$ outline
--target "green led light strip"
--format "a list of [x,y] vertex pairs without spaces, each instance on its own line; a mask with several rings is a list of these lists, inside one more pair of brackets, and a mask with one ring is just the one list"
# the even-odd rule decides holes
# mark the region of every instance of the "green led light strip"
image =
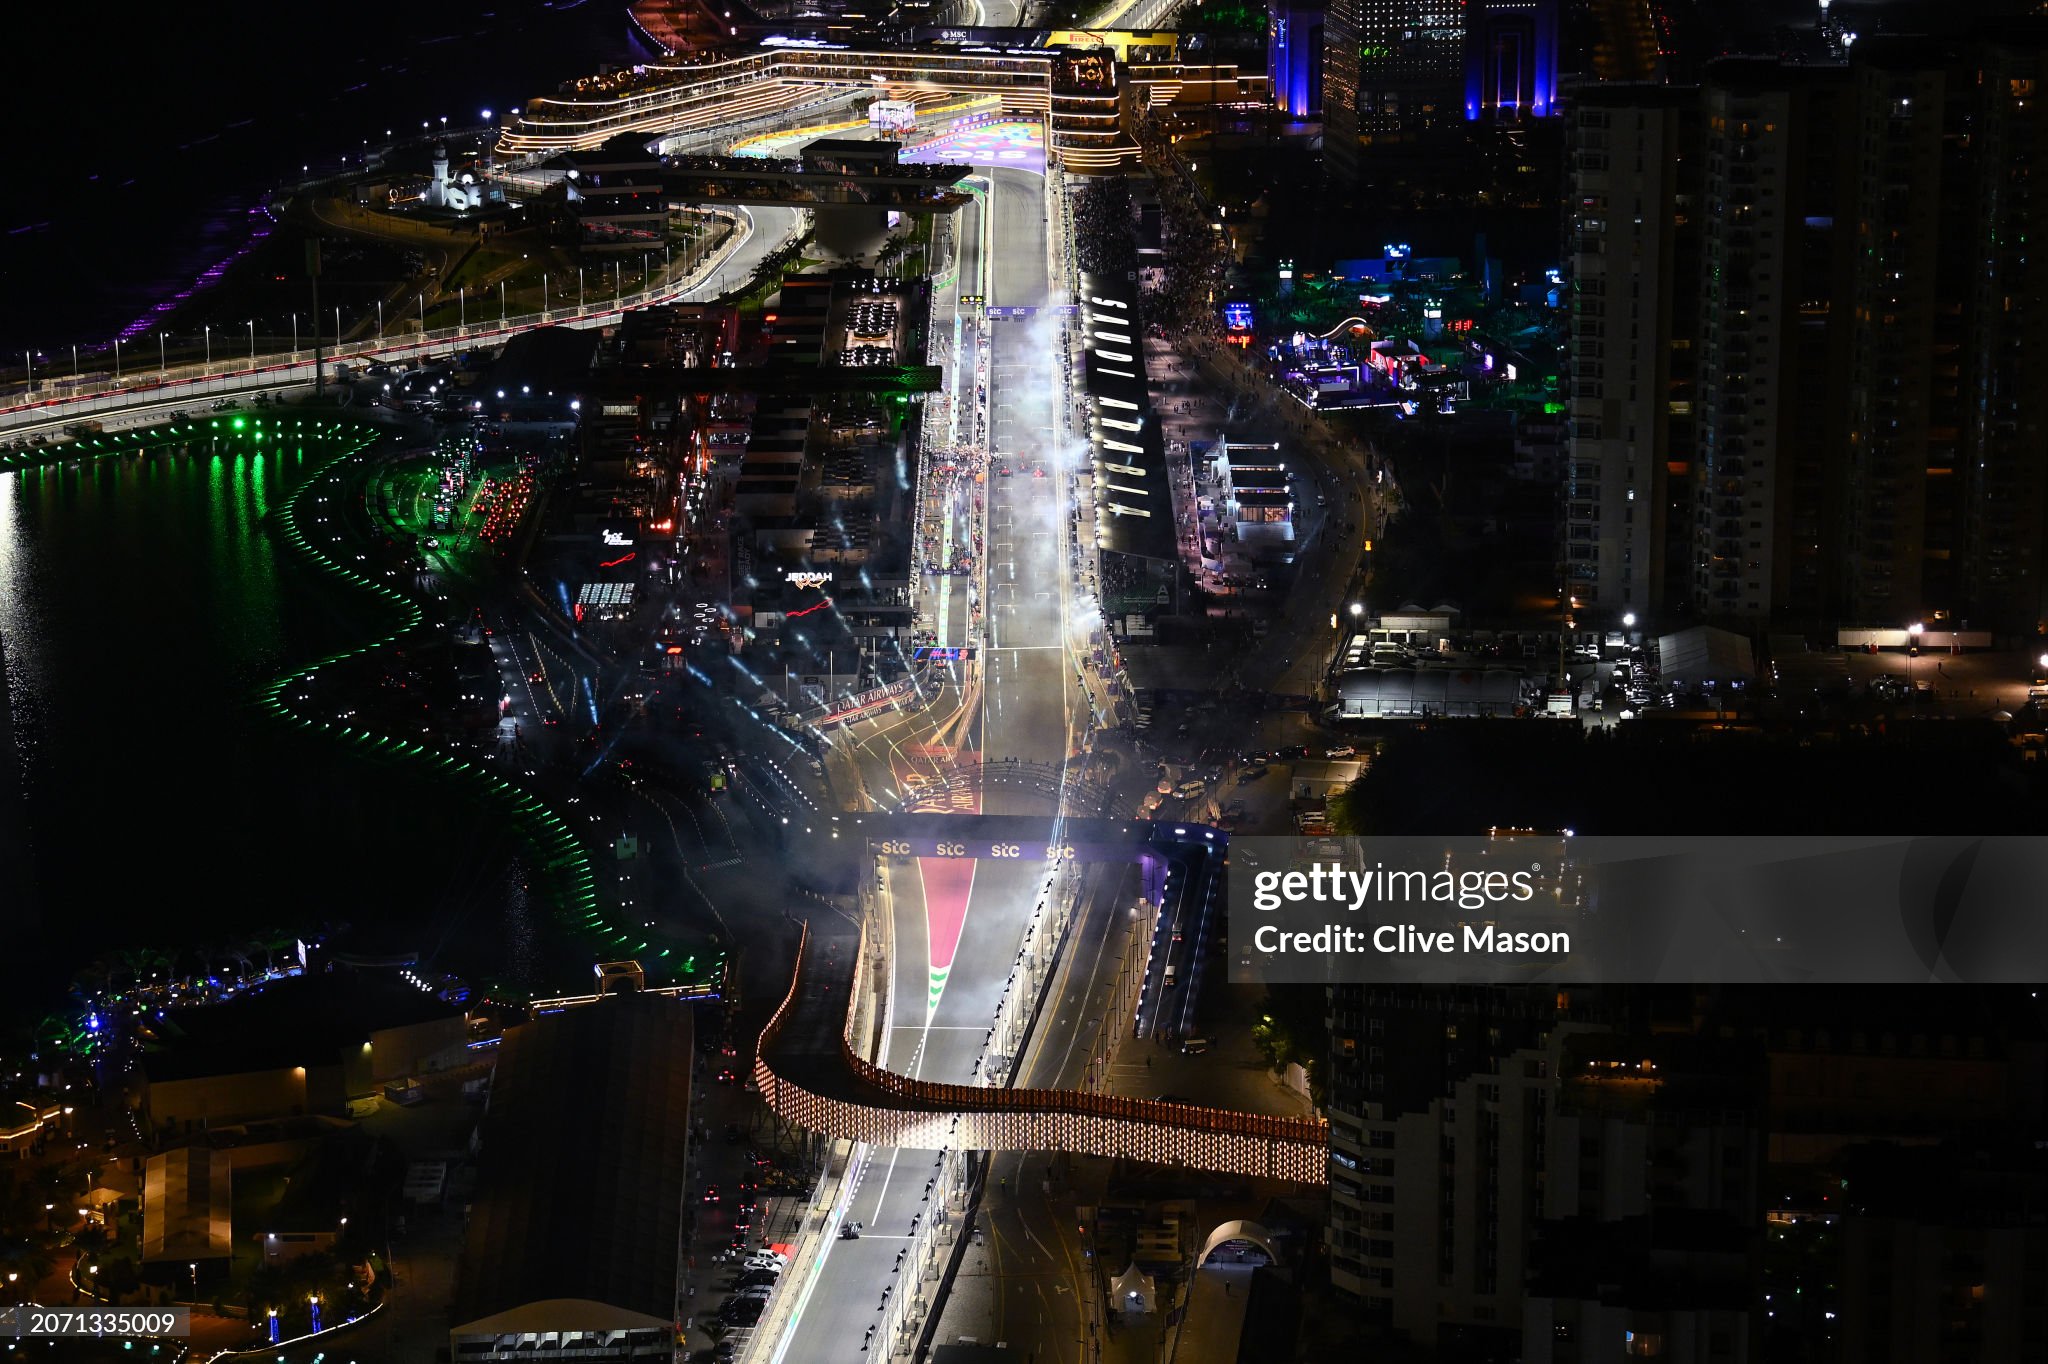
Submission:
[[[606,943],[645,951],[600,912],[591,858],[563,819],[529,791],[468,760],[416,742],[301,714],[285,694],[328,667],[390,647],[425,623],[419,603],[388,585],[338,562],[310,540],[301,521],[301,501],[310,489],[340,492],[349,473],[381,436],[376,430],[327,418],[278,418],[237,416],[161,426],[0,453],[0,474],[24,472],[37,467],[130,454],[197,440],[248,441],[287,440],[316,448],[340,446],[274,508],[274,524],[284,545],[312,568],[374,598],[394,611],[396,625],[374,638],[283,674],[258,692],[258,706],[278,721],[335,739],[361,756],[382,759],[433,758],[440,772],[506,815],[537,867],[535,891],[569,922],[591,931]],[[695,964],[694,956],[685,961],[685,973]]]

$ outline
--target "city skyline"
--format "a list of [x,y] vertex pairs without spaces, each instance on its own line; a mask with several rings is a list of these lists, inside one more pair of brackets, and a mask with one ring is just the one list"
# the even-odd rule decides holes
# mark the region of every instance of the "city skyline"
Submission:
[[[81,161],[38,144],[1,265],[20,284],[19,355],[0,363],[0,1068],[0,1348],[8,1358],[523,1359],[1121,1363],[2018,1360],[2048,1351],[2048,1051],[2031,891],[2048,799],[2048,399],[2026,370],[2048,310],[2029,247],[2048,24],[2038,5],[1308,0],[790,7],[640,0],[354,22],[308,61],[297,88],[213,89]],[[49,109],[82,98],[54,71],[30,83]],[[220,46],[275,44],[269,15]]]

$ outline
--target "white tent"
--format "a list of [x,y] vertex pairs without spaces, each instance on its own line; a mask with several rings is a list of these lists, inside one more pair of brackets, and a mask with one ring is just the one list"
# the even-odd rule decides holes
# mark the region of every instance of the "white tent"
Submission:
[[1121,1310],[1132,1313],[1150,1313],[1156,1309],[1156,1289],[1153,1277],[1143,1271],[1134,1263],[1111,1284],[1111,1300]]

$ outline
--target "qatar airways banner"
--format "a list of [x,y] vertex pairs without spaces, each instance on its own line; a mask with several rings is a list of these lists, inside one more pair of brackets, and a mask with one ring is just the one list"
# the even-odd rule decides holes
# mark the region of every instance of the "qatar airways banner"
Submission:
[[1574,837],[1567,834],[1514,832],[1482,838],[1234,838],[1228,863],[1230,979],[1246,983],[1488,984],[1705,983],[1992,983],[2048,980],[2048,837]]

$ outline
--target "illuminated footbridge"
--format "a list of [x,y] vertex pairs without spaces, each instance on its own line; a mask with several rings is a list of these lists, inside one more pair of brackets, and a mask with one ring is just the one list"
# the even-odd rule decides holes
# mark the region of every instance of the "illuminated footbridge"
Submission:
[[[1072,1090],[1013,1088],[936,1082],[889,1070],[864,1059],[860,1042],[888,1024],[886,971],[864,926],[856,930],[802,930],[790,987],[763,1033],[753,1075],[766,1102],[782,1118],[824,1136],[916,1150],[1065,1152],[1312,1185],[1327,1183],[1327,1124],[1319,1119],[1261,1115],[1203,1105]],[[1008,818],[955,819],[868,815],[851,846],[886,854],[974,856],[982,843],[996,856],[1043,856],[1045,848],[1012,842]],[[1131,835],[1146,825],[1084,818],[1065,822],[1066,850],[1083,860],[1152,855]]]

